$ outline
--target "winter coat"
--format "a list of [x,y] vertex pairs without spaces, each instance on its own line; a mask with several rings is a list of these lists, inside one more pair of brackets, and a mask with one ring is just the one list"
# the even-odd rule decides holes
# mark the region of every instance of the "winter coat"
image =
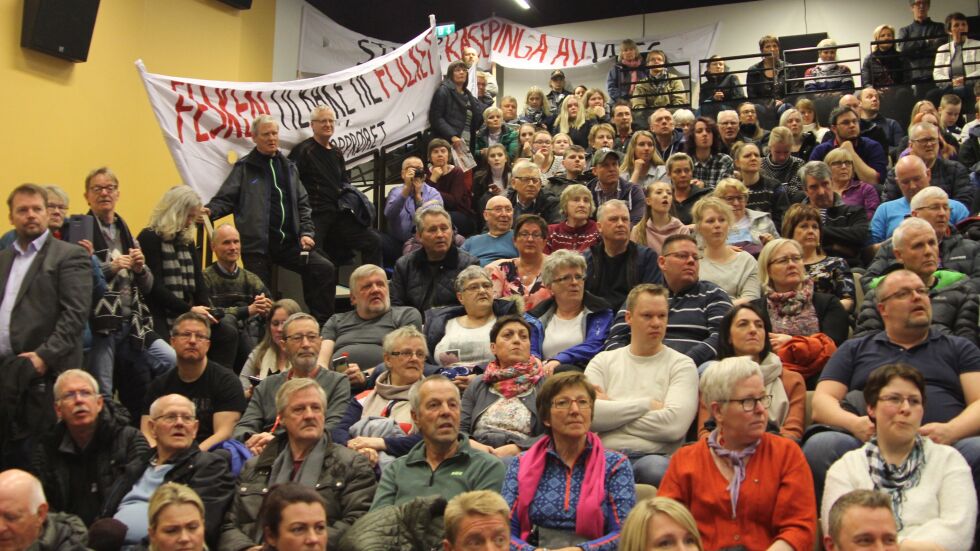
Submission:
[[430,265],[424,249],[420,249],[398,259],[391,282],[390,298],[392,306],[413,306],[422,313],[432,307],[458,304],[455,288],[455,278],[462,270],[471,265],[479,265],[479,259],[452,244],[445,257],[437,266],[437,273],[433,276],[430,271]]
[[403,504],[384,507],[363,516],[349,529],[341,540],[338,548],[342,551],[425,551],[441,547],[444,531],[443,513],[447,502],[445,497],[437,495],[416,498]]
[[[429,120],[434,136],[449,141],[454,137],[459,137],[466,140],[470,143],[474,143],[473,135],[483,124],[483,107],[473,95],[465,87],[462,94],[458,93],[454,83],[449,79],[445,79],[434,94],[430,105]],[[465,128],[466,120],[466,112],[468,108],[472,113],[469,128]],[[463,133],[469,134],[464,138]]]

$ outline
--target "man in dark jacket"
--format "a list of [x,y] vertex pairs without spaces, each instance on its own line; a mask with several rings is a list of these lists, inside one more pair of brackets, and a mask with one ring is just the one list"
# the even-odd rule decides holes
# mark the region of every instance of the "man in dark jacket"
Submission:
[[529,160],[521,160],[516,163],[513,169],[509,188],[506,192],[506,198],[512,203],[514,210],[512,218],[514,222],[523,214],[536,214],[542,217],[549,224],[555,224],[561,221],[562,215],[559,211],[559,201],[557,196],[546,190],[542,190],[542,178],[540,168]]
[[97,518],[114,483],[124,472],[127,462],[132,458],[146,454],[149,449],[139,430],[129,425],[129,418],[124,408],[111,401],[105,403],[95,380],[87,371],[71,369],[62,373],[54,383],[55,407],[60,422],[35,447],[31,470],[41,481],[51,509],[76,514],[88,526]]
[[[920,122],[910,127],[909,140],[911,148],[911,154],[921,158],[930,174],[930,185],[942,188],[950,197],[967,206],[973,205],[974,187],[970,180],[969,172],[961,163],[944,159],[939,154],[939,131],[937,127],[927,122]],[[886,201],[897,199],[903,195],[896,181],[896,168],[889,171],[884,191],[884,197]]]
[[[978,344],[978,300],[974,286],[963,273],[939,269],[939,247],[935,232],[929,223],[919,218],[909,217],[894,231],[892,242],[896,261],[888,271],[903,268],[913,272],[921,278],[929,292],[929,298],[932,305],[932,326],[942,333],[964,337],[974,343]],[[885,276],[879,276],[872,281],[859,312],[855,336],[860,336],[882,330],[884,326],[877,308],[878,298],[874,290]]]
[[295,164],[284,156],[279,149],[278,124],[271,115],[259,115],[252,123],[252,138],[257,147],[237,162],[217,193],[206,206],[205,211],[213,221],[232,213],[242,238],[242,258],[245,268],[259,276],[268,287],[274,265],[282,266],[301,275],[305,302],[321,324],[333,314],[336,289],[336,270],[332,263],[315,250],[315,232],[308,195]]
[[416,217],[417,237],[422,244],[422,248],[408,255],[401,257],[396,263],[390,291],[392,306],[413,306],[422,313],[432,307],[458,304],[454,286],[455,279],[459,272],[467,266],[479,264],[479,259],[460,249],[454,244],[451,218],[448,212],[440,206],[434,205],[417,212]]
[[834,192],[831,186],[831,170],[823,161],[810,161],[800,168],[799,173],[806,197],[803,201],[819,209],[824,218],[821,231],[821,245],[827,254],[844,258],[850,266],[863,266],[861,251],[865,245],[869,230],[869,223],[863,207],[844,204],[839,195]]
[[263,536],[259,515],[264,496],[272,485],[291,482],[314,488],[325,499],[328,524],[328,547],[335,547],[346,530],[370,508],[376,486],[373,468],[361,454],[332,442],[323,429],[327,404],[326,394],[314,379],[298,378],[289,381],[279,388],[276,397],[278,416],[286,431],[264,449],[262,453],[246,463],[238,479],[236,496],[223,522],[219,547],[223,551],[241,551],[261,544]]
[[828,139],[816,146],[810,156],[810,160],[822,161],[830,151],[839,147],[846,149],[851,152],[853,159],[854,177],[874,185],[880,185],[885,179],[888,159],[885,151],[880,144],[869,138],[861,137],[859,114],[849,107],[837,107],[831,113],[829,119],[834,138]]
[[632,288],[641,283],[663,283],[663,276],[657,264],[658,254],[650,248],[634,243],[629,239],[630,231],[629,211],[622,200],[613,200],[603,204],[597,211],[598,224],[601,240],[584,253],[587,265],[585,290],[605,300],[611,307],[620,308]]
[[0,545],[6,551],[80,551],[87,548],[88,537],[85,525],[78,517],[68,514],[50,512],[40,481],[27,472],[16,469],[11,469],[0,473],[0,518],[3,518],[3,527],[0,533]]
[[[914,19],[912,23],[899,29],[897,38],[900,42],[896,45],[912,68],[911,81],[915,83],[921,83],[932,84],[933,65],[937,48],[947,41],[947,34],[943,24],[931,20],[928,15],[930,0],[909,0],[909,4]],[[927,37],[928,39],[903,42],[902,40]],[[920,92],[919,97],[924,96]]]
[[635,225],[641,220],[646,206],[644,192],[639,186],[621,177],[619,171],[619,164],[622,160],[623,154],[613,149],[605,148],[600,148],[592,156],[592,166],[595,177],[587,185],[593,195],[593,201],[596,206],[601,206],[604,202],[614,199],[620,199],[625,202],[630,213],[630,224]]
[[201,451],[194,442],[198,426],[194,404],[182,395],[172,394],[157,399],[151,406],[149,428],[158,446],[149,452],[132,458],[110,492],[100,516],[114,518],[128,527],[124,542],[128,545],[138,545],[148,534],[147,520],[149,500],[155,490],[164,482],[177,482],[187,485],[201,497],[205,508],[205,532],[208,546],[213,548],[217,543],[221,523],[234,492],[234,483],[227,459],[219,455]]

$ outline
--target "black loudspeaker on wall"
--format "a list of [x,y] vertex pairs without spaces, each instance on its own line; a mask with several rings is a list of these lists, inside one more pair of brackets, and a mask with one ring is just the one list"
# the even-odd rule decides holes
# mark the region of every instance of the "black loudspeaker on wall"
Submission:
[[252,4],[252,0],[219,0],[222,2],[231,6],[235,8],[246,10],[251,8]]
[[83,62],[87,60],[100,0],[24,0],[24,12],[21,41],[21,46],[76,62]]

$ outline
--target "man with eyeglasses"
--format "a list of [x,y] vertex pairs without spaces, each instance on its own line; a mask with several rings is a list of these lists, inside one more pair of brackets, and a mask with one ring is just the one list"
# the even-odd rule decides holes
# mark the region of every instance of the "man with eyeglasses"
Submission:
[[87,372],[79,369],[70,369],[60,374],[54,385],[54,407],[59,419],[54,428],[42,437],[34,451],[30,470],[41,480],[50,509],[75,514],[88,526],[96,520],[115,481],[123,475],[125,466],[130,459],[148,453],[149,447],[138,429],[129,425],[129,418],[118,403],[105,400],[99,393],[97,381]]
[[504,195],[513,206],[514,211],[512,219],[516,221],[522,214],[536,214],[542,217],[550,224],[561,222],[561,214],[559,210],[559,199],[549,191],[542,189],[543,183],[540,168],[531,161],[526,159],[516,162],[512,171],[510,186]]
[[275,437],[283,431],[276,405],[276,393],[285,382],[294,378],[310,378],[316,380],[326,393],[327,397],[324,431],[331,431],[341,422],[350,399],[350,384],[347,377],[318,362],[321,348],[320,326],[312,315],[301,312],[289,316],[282,328],[282,345],[289,361],[290,369],[267,377],[256,387],[244,413],[234,429],[233,437],[243,442],[253,454],[259,455]]
[[821,245],[827,254],[842,257],[852,266],[863,266],[862,252],[865,247],[869,228],[868,218],[863,207],[845,204],[839,194],[834,191],[831,183],[832,175],[830,167],[822,161],[809,161],[799,169],[799,178],[803,185],[803,190],[806,196],[803,202],[810,204],[819,210],[822,218],[821,237]]
[[854,176],[858,179],[880,187],[881,183],[885,181],[888,160],[885,151],[879,143],[869,138],[861,136],[860,120],[856,111],[850,107],[837,107],[830,114],[830,128],[833,134],[833,139],[828,139],[814,148],[809,160],[823,161],[826,156],[830,151],[839,147],[851,152],[853,159]]
[[[487,230],[485,233],[469,237],[463,244],[462,249],[477,257],[483,267],[498,259],[510,259],[518,256],[512,226],[516,219],[514,207],[509,199],[503,196],[493,196],[486,204],[483,215]],[[513,177],[512,182],[517,179]]]
[[625,304],[625,322],[630,328],[632,337],[628,347],[602,352],[589,362],[584,374],[596,388],[597,396],[592,428],[600,436],[605,447],[622,452],[630,458],[637,483],[658,486],[669,462],[669,456],[681,446],[698,409],[698,374],[694,362],[687,356],[663,345],[668,323],[668,290],[660,285],[640,284],[631,290]]
[[141,430],[151,446],[156,444],[149,429],[151,420],[149,407],[158,397],[175,394],[182,395],[194,403],[200,423],[196,438],[202,451],[208,451],[231,437],[234,428],[247,405],[239,383],[237,390],[233,384],[238,377],[228,368],[208,359],[207,354],[210,347],[211,330],[209,320],[195,312],[186,312],[175,319],[171,335],[171,343],[176,353],[177,363],[174,368],[151,382],[145,398],[145,406],[141,420]]
[[[924,163],[929,172],[929,185],[942,188],[950,197],[965,205],[973,205],[974,187],[970,179],[969,170],[958,162],[944,159],[939,155],[940,144],[938,127],[929,122],[920,122],[910,127],[909,140],[912,154],[920,158]],[[884,192],[885,200],[892,200],[900,198],[903,194],[896,181],[897,175],[896,169],[891,169],[889,173]]]
[[[940,268],[939,246],[934,229],[928,222],[916,217],[909,217],[896,229],[891,242],[894,248],[895,262],[889,269],[903,268],[917,274],[925,284],[933,311],[932,326],[941,333],[958,335],[978,345],[978,301],[976,288],[966,275],[958,272]],[[876,308],[876,290],[884,276],[880,276],[871,280],[858,316],[855,336],[861,336],[882,330],[882,320]]]
[[625,202],[618,200],[611,200],[600,206],[597,212],[598,226],[601,240],[583,253],[587,264],[586,283],[586,291],[603,299],[612,307],[618,309],[624,302],[631,289],[642,283],[663,284],[663,275],[657,263],[658,255],[652,248],[637,244],[630,240],[630,214]]
[[721,136],[725,151],[731,148],[734,143],[738,141],[740,129],[740,120],[738,112],[730,109],[724,110],[718,113],[717,120],[718,129]]
[[216,549],[222,520],[235,492],[235,483],[226,457],[202,450],[194,443],[199,425],[194,403],[178,393],[157,398],[149,407],[150,417],[148,428],[157,446],[146,453],[132,457],[126,466],[124,473],[115,481],[99,517],[116,519],[127,527],[123,544],[137,546],[148,536],[148,515],[149,501],[157,488],[165,482],[176,482],[190,487],[201,499],[204,506],[205,534],[208,547]]
[[[666,346],[686,355],[697,365],[716,359],[721,319],[732,307],[731,299],[726,292],[714,283],[699,279],[699,265],[701,257],[697,242],[691,235],[671,235],[665,240],[658,263],[668,290],[669,320],[663,340]],[[630,326],[625,321],[626,310],[622,309],[618,312],[604,350],[612,350],[628,346],[631,340]]]
[[[949,207],[959,205],[957,201],[950,201],[945,191],[937,187],[929,186],[915,194],[909,204],[911,211],[910,215],[928,222],[933,227],[939,246],[940,265],[944,269],[962,273],[968,276],[979,289],[980,287],[980,244],[973,240],[964,238],[950,223],[952,214]],[[872,280],[885,273],[890,266],[895,263],[894,245],[890,240],[881,244],[874,259],[862,277],[862,286],[867,290]]]
[[813,474],[819,504],[827,469],[846,452],[858,447],[874,434],[875,425],[864,412],[863,400],[857,400],[872,371],[883,365],[902,362],[911,365],[924,375],[926,387],[926,405],[920,434],[936,442],[955,446],[971,466],[975,483],[980,477],[980,404],[980,349],[965,338],[944,333],[932,326],[933,317],[928,288],[918,274],[905,269],[898,269],[886,275],[876,289],[876,308],[883,322],[883,331],[845,341],[832,356],[824,368],[813,397],[813,422],[835,428],[814,435],[807,439],[803,449]]

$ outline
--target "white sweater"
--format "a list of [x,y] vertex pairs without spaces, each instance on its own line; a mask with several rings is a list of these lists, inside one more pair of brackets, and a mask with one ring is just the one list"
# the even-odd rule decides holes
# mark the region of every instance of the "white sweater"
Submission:
[[[595,356],[586,369],[585,374],[589,381],[602,388],[611,400],[596,400],[592,430],[598,433],[605,447],[615,450],[627,449],[631,452],[670,454],[682,445],[687,432],[696,416],[698,405],[698,373],[692,360],[685,355],[665,346],[657,354],[648,357],[634,356],[628,346],[614,351],[602,352]],[[650,411],[651,399],[664,403],[663,409]]]
[[[899,532],[899,540],[924,541],[936,543],[948,551],[968,551],[972,545],[977,515],[977,498],[971,471],[965,460],[954,447],[934,443],[928,439],[924,439],[925,469],[917,486],[905,492],[905,500],[902,507],[903,530]],[[843,455],[827,472],[821,512],[824,533],[828,534],[829,509],[840,496],[854,489],[874,489],[864,446]]]

